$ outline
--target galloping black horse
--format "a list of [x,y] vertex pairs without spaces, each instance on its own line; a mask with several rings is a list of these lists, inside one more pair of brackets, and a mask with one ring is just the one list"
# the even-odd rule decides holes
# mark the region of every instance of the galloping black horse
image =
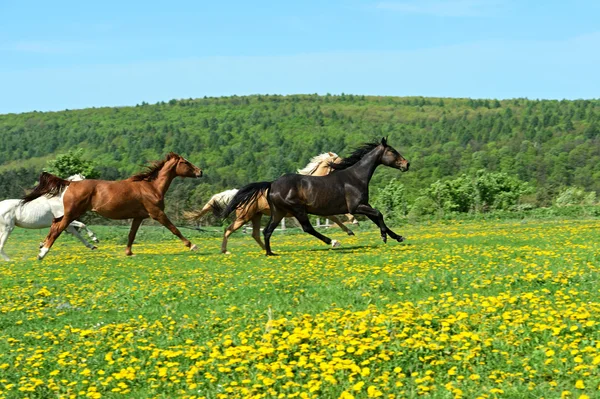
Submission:
[[286,214],[292,214],[300,223],[304,231],[335,247],[340,243],[317,232],[309,221],[308,214],[326,216],[349,213],[365,215],[379,227],[383,241],[387,242],[387,235],[399,242],[404,241],[403,237],[395,233],[385,225],[383,215],[369,205],[368,185],[376,169],[380,164],[404,171],[409,170],[409,162],[393,148],[387,144],[387,140],[384,138],[379,142],[364,144],[340,163],[329,165],[334,171],[326,176],[318,177],[294,174],[287,174],[272,182],[253,183],[241,188],[221,214],[227,217],[234,209],[242,208],[266,191],[271,213],[270,221],[264,231],[266,255],[276,255],[271,251],[270,238],[277,225]]

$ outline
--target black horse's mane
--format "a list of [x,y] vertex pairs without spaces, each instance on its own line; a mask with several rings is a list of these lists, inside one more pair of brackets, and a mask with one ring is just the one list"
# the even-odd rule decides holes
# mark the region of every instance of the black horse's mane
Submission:
[[372,142],[370,143],[365,143],[360,146],[353,151],[347,158],[343,158],[341,162],[337,163],[330,162],[328,166],[334,170],[341,170],[346,169],[360,161],[364,156],[370,152],[375,148],[381,144],[380,142]]

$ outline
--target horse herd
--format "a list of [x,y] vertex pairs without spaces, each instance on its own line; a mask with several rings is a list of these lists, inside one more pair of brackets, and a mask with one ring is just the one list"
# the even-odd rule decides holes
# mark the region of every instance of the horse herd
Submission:
[[[350,221],[354,221],[353,215],[364,214],[379,227],[384,243],[388,237],[401,242],[405,239],[385,226],[383,214],[369,205],[368,185],[377,167],[382,165],[405,171],[409,170],[409,162],[383,139],[381,141],[363,144],[344,159],[331,152],[314,157],[309,164],[297,174],[287,174],[271,182],[250,183],[239,190],[230,190],[214,195],[201,210],[185,214],[190,219],[199,219],[211,210],[219,217],[225,217],[235,211],[235,220],[225,231],[221,251],[227,253],[227,241],[230,234],[252,220],[254,238],[268,256],[276,254],[271,251],[270,239],[275,228],[284,217],[295,217],[304,231],[335,247],[341,245],[316,231],[308,219],[309,214],[325,216],[337,224],[349,235],[354,235],[336,215],[347,214]],[[38,259],[43,259],[61,233],[65,230],[79,238],[89,249],[97,248],[82,237],[79,230],[86,230],[92,241],[98,242],[96,237],[84,224],[75,220],[89,210],[111,219],[133,219],[125,252],[132,256],[132,246],[139,227],[144,219],[152,218],[167,228],[191,250],[197,249],[164,214],[164,197],[174,177],[202,177],[202,170],[178,154],[169,153],[164,160],[154,163],[144,172],[121,181],[87,180],[78,174],[66,180],[43,171],[36,187],[21,200],[7,200],[0,202],[0,257],[9,260],[3,249],[9,235],[15,226],[26,228],[41,228],[50,226],[50,231],[40,247]],[[264,231],[264,245],[260,238],[260,222],[263,214],[271,216]]]

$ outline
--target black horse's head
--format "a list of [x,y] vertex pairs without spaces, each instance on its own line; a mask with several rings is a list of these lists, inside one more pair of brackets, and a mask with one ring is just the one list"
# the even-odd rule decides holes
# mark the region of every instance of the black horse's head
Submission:
[[399,152],[392,147],[387,144],[387,138],[383,137],[380,144],[383,148],[383,153],[381,157],[381,163],[386,166],[398,169],[404,172],[408,171],[410,164]]

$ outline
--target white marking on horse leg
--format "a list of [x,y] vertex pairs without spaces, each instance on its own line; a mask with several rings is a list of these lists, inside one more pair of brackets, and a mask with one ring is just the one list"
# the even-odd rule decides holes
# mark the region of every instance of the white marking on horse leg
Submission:
[[190,247],[190,251],[197,251],[198,249],[198,247],[194,244]]
[[332,248],[337,248],[341,246],[341,244],[337,239],[336,241],[335,239],[331,241]]
[[46,255],[49,251],[49,248],[43,247],[42,247],[38,255],[38,260],[42,260]]

